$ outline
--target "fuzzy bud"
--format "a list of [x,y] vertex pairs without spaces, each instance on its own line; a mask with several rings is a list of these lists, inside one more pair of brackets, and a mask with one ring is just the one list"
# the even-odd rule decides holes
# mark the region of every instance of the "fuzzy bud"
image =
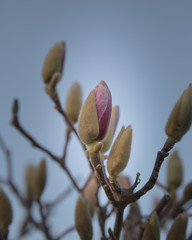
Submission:
[[184,189],[183,195],[183,199],[186,201],[190,200],[191,198],[192,200],[192,182],[189,182]]
[[11,204],[7,196],[1,188],[0,190],[0,233],[5,234],[9,233],[8,232],[8,228],[10,224],[12,221],[12,209]]
[[26,172],[26,198],[29,203],[31,203],[31,202],[33,199],[33,185],[34,177],[36,169],[35,166],[31,165],[28,165]]
[[115,132],[118,122],[120,113],[119,112],[119,106],[114,106],[113,105],[112,110],[109,126],[107,133],[105,137],[102,141],[103,145],[103,147],[101,151],[101,153],[104,157],[104,153],[108,151],[111,145]]
[[110,118],[111,117],[112,103],[111,94],[108,88],[108,87],[104,81],[101,81],[96,87],[89,95],[82,106],[79,118],[78,131],[79,129],[79,135],[82,141],[83,142],[88,145],[91,144],[96,141],[102,140],[105,136],[108,129]]
[[188,221],[188,217],[186,212],[182,212],[184,213],[179,214],[176,218],[171,228],[168,233],[167,238],[166,240],[185,240],[186,238],[186,232]]
[[192,119],[192,82],[188,87],[183,93],[175,105],[170,115],[165,129],[167,136],[172,138],[176,141],[179,141],[182,137],[189,129],[191,125]]
[[174,151],[170,157],[168,161],[167,179],[167,181],[169,192],[173,193],[182,183],[183,177],[183,171],[182,162],[180,157],[178,153],[178,151]]
[[80,87],[79,83],[74,83],[71,87],[68,93],[66,103],[66,113],[71,121],[72,123],[76,123],[78,119],[82,103],[82,96],[81,85]]
[[76,206],[75,213],[75,226],[77,231],[79,235],[81,240],[91,240],[92,238],[93,232],[91,220],[90,214],[88,208],[87,201],[81,196],[79,196]]
[[122,172],[127,165],[130,155],[132,139],[132,129],[130,125],[127,128],[123,127],[122,128],[114,143],[110,152],[108,160],[107,165],[108,172],[110,176],[110,181],[112,182],[116,181],[117,176]]
[[34,193],[34,197],[36,201],[39,201],[43,191],[46,184],[46,164],[45,159],[42,159],[39,165],[36,169],[34,177],[33,189]]
[[85,188],[83,192],[84,195],[86,200],[87,200],[88,204],[88,206],[91,217],[93,217],[96,206],[97,198],[97,192],[99,188],[99,185],[95,177],[96,176],[92,176]]
[[48,84],[51,80],[53,75],[57,72],[61,75],[60,76],[62,75],[64,62],[66,45],[65,42],[57,42],[50,50],[47,55],[44,61],[42,75],[44,83]]
[[152,212],[154,213],[146,220],[145,227],[143,235],[142,240],[160,240],[160,228],[158,218],[156,212]]

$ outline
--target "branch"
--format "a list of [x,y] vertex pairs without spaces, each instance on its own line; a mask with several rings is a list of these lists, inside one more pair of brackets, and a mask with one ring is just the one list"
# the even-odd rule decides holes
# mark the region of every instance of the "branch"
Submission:
[[117,240],[120,238],[120,234],[122,229],[123,223],[123,218],[124,208],[120,208],[116,209],[116,216],[114,228],[114,235]]
[[78,186],[75,180],[72,176],[70,172],[64,163],[63,164],[62,158],[56,156],[52,153],[46,148],[41,145],[20,125],[17,115],[18,114],[14,115],[13,114],[12,124],[17,130],[31,142],[33,146],[39,149],[50,156],[50,157],[62,167],[68,176],[71,181],[78,192],[81,192],[81,190]]
[[140,190],[133,194],[127,199],[126,204],[127,205],[132,202],[136,201],[137,200],[145,194],[154,187],[155,183],[156,183],[161,166],[164,160],[168,155],[169,152],[173,147],[175,143],[175,141],[173,141],[173,139],[168,138],[163,147],[161,151],[158,152],[154,167],[151,175],[148,181],[147,182]]

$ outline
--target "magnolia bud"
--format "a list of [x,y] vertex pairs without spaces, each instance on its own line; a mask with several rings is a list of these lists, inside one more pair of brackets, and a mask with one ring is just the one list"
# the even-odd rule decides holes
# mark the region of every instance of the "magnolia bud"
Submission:
[[57,72],[61,74],[59,75],[62,75],[64,62],[65,54],[65,49],[66,47],[65,42],[57,42],[50,50],[47,55],[44,61],[42,75],[44,83],[49,83],[52,78],[52,76]]
[[78,83],[74,83],[71,87],[68,93],[66,103],[66,113],[68,116],[72,123],[76,123],[78,119],[78,118],[82,103],[82,94],[81,87]]
[[192,119],[192,82],[188,87],[183,93],[175,105],[169,117],[165,130],[167,135],[172,138],[176,140],[174,141],[179,141],[182,137],[189,129],[191,125]]
[[82,141],[83,142],[88,145],[91,144],[96,141],[102,140],[105,136],[106,132],[107,132],[111,115],[112,103],[111,94],[108,88],[108,87],[104,81],[101,81],[94,90],[92,90],[88,97],[82,106],[79,118],[78,131],[79,129],[79,135]]
[[45,159],[42,159],[40,163],[35,172],[34,179],[33,187],[34,193],[34,197],[36,201],[39,201],[42,193],[44,189],[46,182],[46,164]]
[[113,145],[108,159],[107,166],[108,172],[110,176],[110,181],[112,182],[116,181],[117,176],[123,171],[127,164],[130,156],[131,147],[132,137],[132,129],[130,125],[125,129],[123,126]]
[[154,213],[146,220],[145,227],[143,235],[142,240],[160,240],[160,228],[158,218],[156,212],[152,212]]
[[183,176],[183,169],[181,160],[178,154],[178,151],[174,151],[170,157],[168,161],[167,181],[169,192],[173,192],[182,184]]
[[[111,145],[116,128],[118,123],[119,117],[119,106],[114,106],[113,105],[112,110],[109,126],[107,133],[105,137],[102,141],[103,145],[103,147],[101,151],[102,156],[105,156],[104,155],[104,153],[107,152]],[[103,158],[105,157],[103,157],[101,157]]]
[[167,240],[185,240],[186,238],[186,232],[188,221],[188,217],[186,212],[182,212],[184,213],[179,214],[176,218],[171,228],[168,233],[167,238]]
[[28,165],[26,173],[26,198],[29,203],[33,200],[33,184],[35,172],[36,171],[35,166],[31,165]]
[[97,192],[99,188],[99,185],[95,177],[96,176],[92,176],[88,183],[84,189],[83,193],[88,203],[88,206],[91,217],[93,217],[96,206],[97,198]]
[[75,226],[78,233],[81,239],[82,240],[91,240],[92,238],[93,232],[91,220],[90,214],[88,210],[87,201],[81,196],[79,196],[76,207],[75,212]]
[[3,234],[7,234],[8,232],[8,228],[12,220],[12,209],[11,204],[8,198],[2,189],[0,189],[0,232]]
[[183,197],[185,201],[187,201],[191,199],[192,199],[192,182],[189,182],[184,189]]

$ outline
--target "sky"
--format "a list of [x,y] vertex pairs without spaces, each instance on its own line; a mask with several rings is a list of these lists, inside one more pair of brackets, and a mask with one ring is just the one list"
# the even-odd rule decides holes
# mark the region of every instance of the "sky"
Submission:
[[[71,185],[63,171],[43,153],[31,146],[10,124],[12,100],[18,97],[20,105],[19,118],[22,124],[38,141],[58,155],[62,153],[65,137],[66,126],[62,118],[55,110],[51,101],[45,92],[41,74],[44,58],[51,47],[58,41],[65,41],[67,47],[63,78],[58,85],[59,95],[64,108],[68,90],[73,83],[78,81],[82,87],[84,101],[91,90],[103,79],[111,90],[113,105],[120,105],[120,118],[117,133],[123,125],[132,125],[133,131],[133,138],[131,156],[127,167],[124,172],[134,180],[136,172],[141,172],[141,187],[147,180],[151,172],[157,153],[162,147],[166,139],[164,128],[170,112],[177,100],[192,80],[192,33],[191,29],[192,21],[192,1],[165,0],[159,1],[104,0],[90,1],[86,0],[28,1],[21,0],[19,1],[0,1],[0,68],[1,72],[0,103],[0,133],[7,145],[11,149],[15,182],[24,195],[24,182],[26,166],[30,163],[37,165],[42,157],[46,158],[48,170],[48,181],[43,197],[43,201],[51,201],[62,192]],[[67,154],[67,165],[82,186],[89,173],[88,163],[76,138],[72,136]],[[59,233],[74,224],[74,208],[78,194],[74,191],[54,210],[52,225],[55,233]],[[191,129],[176,146],[183,161],[185,177],[184,184],[191,180],[192,161],[191,160],[192,150],[191,146],[192,134]],[[13,223],[10,228],[10,239],[14,240],[24,213],[19,203],[6,187],[5,192],[10,196],[14,211]],[[143,207],[143,214],[147,214],[146,210],[150,209],[155,195],[162,197],[164,193],[157,187],[139,201]],[[0,177],[6,177],[6,166],[4,156],[0,151]],[[160,180],[162,184],[166,182],[166,160],[160,172]],[[40,233],[34,233],[24,239],[31,240],[38,237],[39,240],[44,239]],[[64,239],[77,239],[78,235],[74,232]]]

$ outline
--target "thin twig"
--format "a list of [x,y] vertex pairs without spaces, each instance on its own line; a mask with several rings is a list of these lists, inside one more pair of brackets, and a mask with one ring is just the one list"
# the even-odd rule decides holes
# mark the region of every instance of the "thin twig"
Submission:
[[39,149],[50,156],[52,159],[53,160],[59,164],[65,171],[71,181],[78,192],[81,192],[81,190],[78,186],[75,180],[72,176],[70,172],[66,166],[62,161],[62,158],[58,157],[52,153],[46,148],[39,144],[20,124],[17,115],[14,115],[12,121],[12,125],[24,136],[31,142],[33,146]]
[[12,166],[11,161],[11,153],[9,149],[7,147],[2,137],[0,135],[0,146],[5,156],[7,164],[8,178],[11,180],[13,176]]
[[58,240],[62,238],[63,237],[64,237],[71,232],[75,230],[75,228],[76,227],[72,226],[67,229],[57,237],[56,236],[55,240]]
[[147,182],[140,190],[133,194],[127,199],[126,204],[127,205],[132,202],[136,201],[137,200],[145,194],[154,187],[155,183],[156,183],[161,166],[164,160],[168,155],[168,153],[173,147],[175,143],[173,140],[168,138],[163,147],[161,151],[158,152],[154,167],[151,175],[148,181]]
[[47,225],[47,218],[44,213],[43,208],[43,206],[41,202],[42,201],[38,201],[39,209],[40,214],[43,228],[44,235],[46,236],[47,240],[51,240],[53,239],[49,231],[49,227]]

